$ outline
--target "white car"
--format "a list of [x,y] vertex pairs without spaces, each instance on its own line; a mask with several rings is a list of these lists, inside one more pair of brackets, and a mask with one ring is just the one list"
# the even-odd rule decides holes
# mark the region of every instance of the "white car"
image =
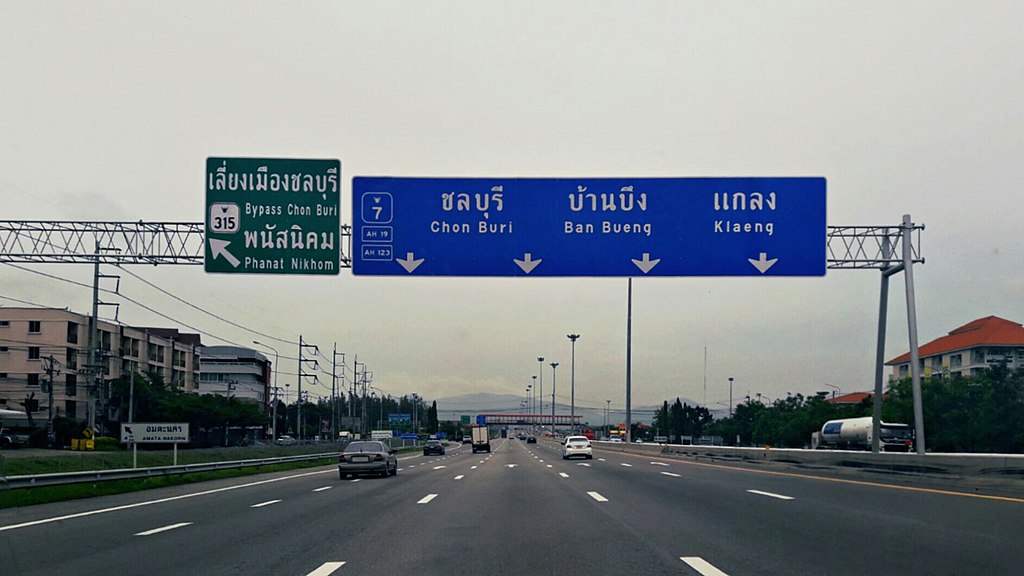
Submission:
[[583,436],[567,436],[563,442],[561,450],[563,459],[568,459],[577,456],[582,456],[588,459],[592,459],[592,446],[590,440]]

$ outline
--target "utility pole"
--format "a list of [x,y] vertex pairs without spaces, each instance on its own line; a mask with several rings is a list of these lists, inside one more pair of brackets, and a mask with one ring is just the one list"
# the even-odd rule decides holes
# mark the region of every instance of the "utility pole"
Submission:
[[299,354],[297,382],[298,384],[298,395],[297,416],[298,438],[301,443],[303,437],[302,414],[302,408],[303,396],[302,385],[303,377],[314,376],[316,374],[308,374],[304,372],[304,362],[313,362],[313,369],[318,369],[318,361],[314,358],[313,360],[303,359],[303,354],[306,349],[312,349],[314,354],[319,353],[318,346],[305,343],[302,334],[299,337]]
[[572,430],[572,434],[577,434],[577,430],[575,414],[574,386],[575,364],[575,341],[580,338],[580,334],[570,334],[566,336],[571,340],[571,408]]
[[47,426],[48,444],[51,448],[54,447],[55,441],[54,429],[53,425],[54,411],[53,407],[54,399],[53,382],[55,374],[59,373],[59,363],[52,354],[48,357],[43,359],[45,368],[44,369],[48,377],[47,389],[48,397],[48,422]]

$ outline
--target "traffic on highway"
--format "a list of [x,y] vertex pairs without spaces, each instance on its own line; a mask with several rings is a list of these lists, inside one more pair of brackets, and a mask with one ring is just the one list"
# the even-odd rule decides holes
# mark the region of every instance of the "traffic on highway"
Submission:
[[[514,436],[492,439],[493,452],[474,454],[469,444],[449,443],[445,455],[399,454],[394,478],[358,475],[339,480],[336,467],[278,473],[0,512],[0,564],[21,576],[61,573],[174,574],[271,574],[307,576],[412,572],[438,576],[456,573],[520,574],[812,574],[1013,574],[1024,562],[1024,552],[1015,545],[1024,498],[993,497],[924,486],[902,486],[891,479],[872,481],[814,476],[797,469],[762,469],[626,452],[612,443],[594,442],[593,459],[562,459],[565,442],[550,437],[531,444]],[[873,534],[868,553],[858,542],[864,533]],[[909,542],[923,553],[907,554]],[[45,563],[22,560],[46,557]]]

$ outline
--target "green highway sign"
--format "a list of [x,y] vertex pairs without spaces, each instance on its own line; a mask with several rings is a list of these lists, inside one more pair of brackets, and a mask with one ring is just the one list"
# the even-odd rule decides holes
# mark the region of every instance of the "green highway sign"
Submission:
[[206,160],[205,271],[211,273],[296,274],[338,274],[340,267],[340,187],[341,169],[340,160],[305,159],[234,158],[211,157]]
[[469,425],[471,421],[471,417],[468,415],[462,415],[460,419],[460,423],[463,425]]

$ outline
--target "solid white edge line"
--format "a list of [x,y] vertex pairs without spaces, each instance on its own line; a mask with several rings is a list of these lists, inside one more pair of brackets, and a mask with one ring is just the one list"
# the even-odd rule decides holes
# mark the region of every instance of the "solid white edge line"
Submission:
[[680,559],[703,576],[729,576],[700,557],[680,557]]
[[138,533],[134,534],[134,536],[147,536],[171,530],[186,526],[193,524],[192,522],[183,522],[162,527]]
[[438,496],[438,494],[429,494],[417,502],[417,504],[426,504],[430,502]]
[[311,572],[306,576],[328,576],[343,566],[347,562],[326,562],[312,572]]
[[88,511],[62,516],[43,519],[5,526],[0,526],[0,532],[83,517],[99,514],[124,510],[211,494],[260,485],[319,474],[336,472],[332,469],[305,473],[231,486],[154,500],[141,502],[108,508]]
[[748,494],[749,493],[765,496],[783,500],[792,500],[796,498],[788,496],[757,490],[747,490]]
[[595,491],[590,491],[586,493],[595,500],[599,502],[608,502],[608,499],[604,497],[599,493]]
[[283,500],[277,499],[276,500],[272,500],[256,504],[249,506],[252,508],[258,508],[270,505],[281,502]]

